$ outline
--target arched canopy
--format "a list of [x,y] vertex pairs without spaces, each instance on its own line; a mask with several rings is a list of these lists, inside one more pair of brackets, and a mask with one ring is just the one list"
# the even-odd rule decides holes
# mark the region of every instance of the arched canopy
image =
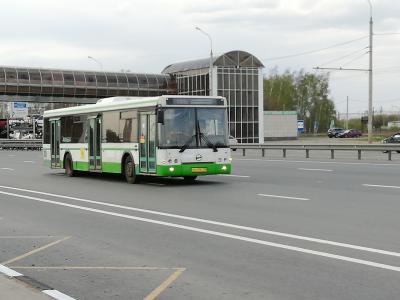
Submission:
[[[224,53],[213,58],[213,66],[228,67],[244,67],[263,68],[264,66],[260,60],[253,55],[247,52],[237,50]],[[164,74],[170,74],[200,69],[205,69],[210,67],[210,59],[208,58],[201,59],[188,61],[171,64],[164,68],[162,72]]]

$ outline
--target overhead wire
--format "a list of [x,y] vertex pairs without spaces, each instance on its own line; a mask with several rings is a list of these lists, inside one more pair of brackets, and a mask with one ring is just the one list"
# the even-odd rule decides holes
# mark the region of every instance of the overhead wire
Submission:
[[359,38],[354,39],[340,43],[336,44],[326,47],[318,49],[307,51],[289,55],[276,57],[266,58],[262,60],[279,60],[284,59],[301,56],[315,53],[327,50],[338,47],[348,44],[365,39],[366,38],[370,36],[366,35]]
[[369,48],[368,46],[363,48],[362,48],[347,54],[331,60],[322,64],[317,65],[320,66],[324,66],[333,62],[339,61],[343,59],[351,56],[355,54],[368,48]]

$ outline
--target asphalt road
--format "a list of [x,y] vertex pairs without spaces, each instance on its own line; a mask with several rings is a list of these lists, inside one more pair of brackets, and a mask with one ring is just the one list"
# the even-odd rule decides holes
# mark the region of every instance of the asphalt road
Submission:
[[61,171],[54,171],[42,166],[40,152],[14,152],[0,151],[0,263],[18,271],[77,299],[213,299],[400,299],[400,182],[400,154],[393,154],[393,161],[389,162],[384,154],[370,152],[366,160],[358,161],[355,154],[345,153],[338,159],[330,160],[327,152],[311,153],[311,159],[304,159],[304,153],[288,153],[287,159],[282,159],[279,153],[271,153],[263,160],[257,152],[242,157],[240,152],[235,153],[233,176],[213,176],[202,178],[195,184],[185,184],[181,179],[152,179],[138,185],[128,185],[120,177],[89,175],[73,178],[66,178]]

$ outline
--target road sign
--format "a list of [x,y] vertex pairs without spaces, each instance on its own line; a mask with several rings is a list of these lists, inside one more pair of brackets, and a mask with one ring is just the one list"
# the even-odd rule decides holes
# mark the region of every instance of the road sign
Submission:
[[28,106],[26,102],[13,102],[12,106],[11,117],[16,118],[25,118],[28,114]]
[[304,133],[304,120],[297,120],[297,123],[298,133]]

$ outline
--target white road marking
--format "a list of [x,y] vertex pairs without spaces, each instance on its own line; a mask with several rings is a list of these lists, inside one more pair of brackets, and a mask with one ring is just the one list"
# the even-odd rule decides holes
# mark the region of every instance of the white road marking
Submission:
[[11,154],[7,155],[10,157],[15,157],[17,155]]
[[254,232],[283,237],[329,245],[352,249],[386,255],[391,256],[400,257],[400,253],[391,251],[356,245],[315,238],[269,230],[258,228],[245,226],[222,222],[174,214],[157,211],[138,208],[120,205],[74,197],[43,192],[26,189],[4,186],[0,186],[0,188],[15,190],[33,193],[68,199],[80,202],[95,204],[100,205],[145,213],[162,216],[208,224]]
[[234,177],[243,178],[250,178],[250,176],[244,175],[227,174],[220,174],[220,176]]
[[26,160],[26,161],[23,162],[25,163],[35,163],[35,161]]
[[378,166],[400,166],[400,163],[391,163],[393,164],[385,163],[372,163],[352,162],[342,162],[322,161],[316,161],[311,160],[307,161],[297,160],[283,160],[275,159],[277,160],[269,159],[240,159],[236,158],[235,161],[253,161],[274,162],[279,162],[294,163],[298,163],[327,164],[350,165],[357,165]]
[[1,168],[3,170],[7,170],[14,171],[14,169],[5,167]]
[[259,196],[266,197],[277,198],[290,199],[295,200],[308,201],[311,199],[306,198],[292,197],[288,196],[284,196],[268,194],[256,194]]
[[61,300],[75,300],[75,298],[73,298],[60,292],[57,290],[43,290],[42,292],[45,294],[50,296],[54,298],[54,299]]
[[372,187],[388,188],[396,189],[400,189],[400,186],[393,186],[383,185],[367,184],[363,184],[363,186]]
[[13,277],[23,276],[22,274],[15,271],[5,266],[0,264],[0,273],[2,273],[6,275],[6,276]]
[[331,172],[334,170],[328,169],[316,169],[302,168],[298,168],[298,170],[309,171],[318,171],[327,172]]
[[289,250],[302,253],[310,254],[323,257],[344,261],[360,264],[377,268],[400,272],[400,267],[349,257],[318,251],[282,244],[242,236],[209,230],[162,221],[123,214],[81,206],[64,203],[40,198],[17,194],[0,191],[1,194],[28,199],[35,201],[78,209],[81,210],[128,219],[149,223],[175,228],[196,232],[243,241],[256,244]]

